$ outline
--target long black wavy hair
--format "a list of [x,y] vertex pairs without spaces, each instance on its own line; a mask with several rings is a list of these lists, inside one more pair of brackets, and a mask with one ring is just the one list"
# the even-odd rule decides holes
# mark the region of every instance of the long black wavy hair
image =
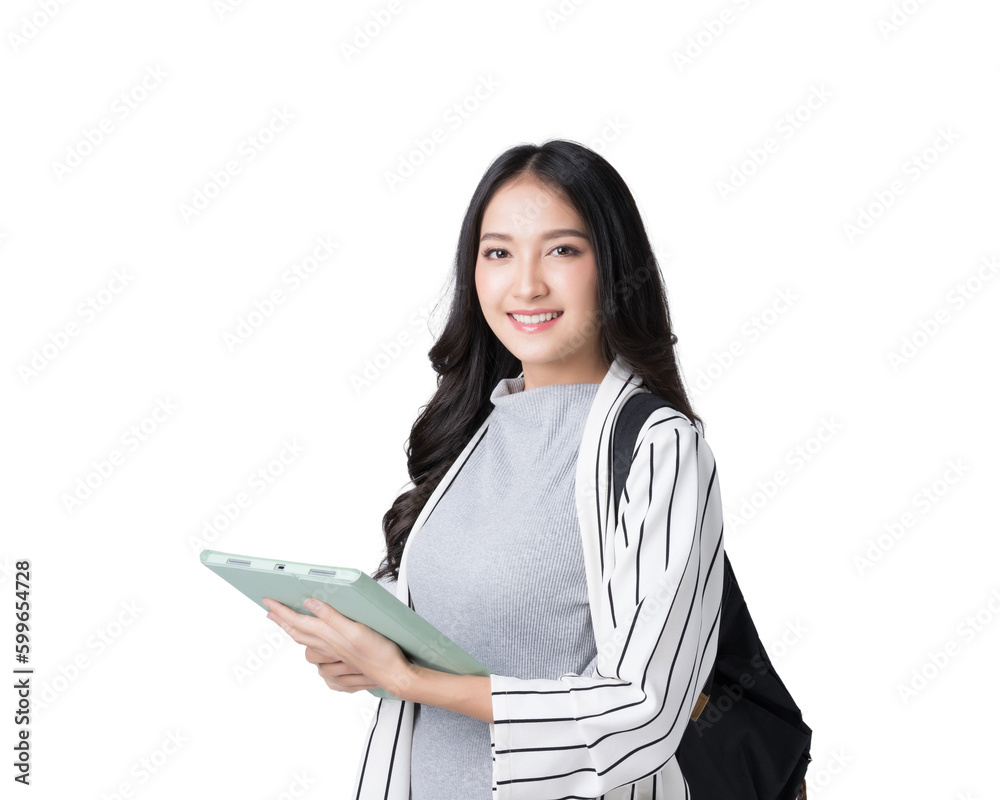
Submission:
[[619,353],[641,378],[645,386],[703,427],[702,421],[692,410],[678,369],[665,287],[637,206],[621,176],[602,156],[577,142],[552,139],[540,145],[524,144],[509,148],[492,163],[477,186],[462,223],[455,260],[449,316],[444,329],[427,354],[438,377],[436,391],[413,424],[406,449],[408,470],[413,487],[400,494],[382,519],[387,552],[373,578],[397,578],[404,545],[420,511],[444,475],[493,408],[488,398],[500,380],[518,376],[523,366],[494,335],[481,310],[474,281],[481,225],[486,207],[499,189],[512,180],[535,177],[578,212],[591,239],[598,275],[598,311],[602,352],[609,365]]

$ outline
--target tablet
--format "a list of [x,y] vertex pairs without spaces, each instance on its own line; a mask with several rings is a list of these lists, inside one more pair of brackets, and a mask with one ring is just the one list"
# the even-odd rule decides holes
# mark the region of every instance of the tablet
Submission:
[[[490,670],[429,623],[366,573],[357,569],[318,565],[204,550],[199,554],[202,563],[264,609],[263,598],[271,598],[300,613],[314,616],[302,603],[310,597],[323,601],[354,621],[364,624],[395,642],[410,660],[421,666],[454,674],[489,676]],[[367,690],[377,697],[399,699],[383,688]]]

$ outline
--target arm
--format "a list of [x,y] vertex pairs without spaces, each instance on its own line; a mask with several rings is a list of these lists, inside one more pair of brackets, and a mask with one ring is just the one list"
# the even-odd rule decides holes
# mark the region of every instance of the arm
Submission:
[[409,701],[438,707],[467,715],[488,723],[493,723],[493,710],[490,677],[452,674],[415,665],[410,662],[412,670],[411,682],[396,696]]
[[722,511],[713,453],[697,431],[669,409],[658,410],[640,441],[626,484],[613,537],[614,565],[605,572],[603,594],[614,629],[599,642],[595,676],[564,675],[557,680],[490,676],[495,721],[491,727],[494,751],[493,775],[496,800],[511,798],[595,797],[659,771],[676,752],[703,682],[714,660],[723,576]]

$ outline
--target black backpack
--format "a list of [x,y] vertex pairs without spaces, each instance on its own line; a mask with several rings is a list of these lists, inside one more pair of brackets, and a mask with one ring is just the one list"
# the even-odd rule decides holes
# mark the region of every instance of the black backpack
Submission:
[[[793,800],[806,797],[805,774],[809,763],[812,730],[803,722],[801,712],[775,671],[760,640],[727,556],[724,552],[724,580],[717,657],[677,751],[678,762],[690,788],[692,800]],[[634,394],[623,406],[614,427],[614,509],[617,520],[619,496],[627,478],[639,430],[656,407],[673,407],[665,400],[647,391]]]

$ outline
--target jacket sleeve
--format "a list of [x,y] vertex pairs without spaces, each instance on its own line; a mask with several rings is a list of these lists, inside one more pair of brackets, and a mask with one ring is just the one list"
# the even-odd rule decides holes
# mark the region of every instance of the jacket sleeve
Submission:
[[490,675],[494,720],[490,727],[493,750],[493,795],[495,799],[593,798],[657,772],[674,756],[715,657],[723,575],[722,509],[713,453],[697,429],[670,409],[657,410],[640,438],[621,499],[614,534],[614,565],[604,570],[602,593],[611,631],[597,645],[597,668],[593,675],[566,674],[557,679],[525,679]]

